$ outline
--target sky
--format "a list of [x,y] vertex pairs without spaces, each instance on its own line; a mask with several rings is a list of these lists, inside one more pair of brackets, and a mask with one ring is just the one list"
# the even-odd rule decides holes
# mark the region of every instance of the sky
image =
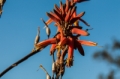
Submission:
[[[42,18],[47,21],[48,17],[46,16],[46,12],[49,12],[53,10],[55,4],[59,5],[59,0],[10,0],[6,0],[6,2],[3,8],[3,13],[0,19],[0,72],[1,72],[9,66],[15,62],[31,52],[34,46],[34,40],[37,33],[37,29],[40,25],[40,41],[47,39],[47,36],[45,32],[45,29],[43,29],[44,23],[39,19]],[[98,79],[98,75],[101,73],[106,74],[108,74],[110,68],[109,64],[105,64],[105,62],[99,62],[93,59],[93,55],[95,51],[104,49],[105,44],[111,44],[113,39],[115,38],[120,39],[119,33],[120,27],[120,11],[119,6],[120,0],[90,0],[90,1],[79,4],[77,4],[77,12],[79,13],[84,11],[86,12],[84,16],[82,18],[90,24],[90,27],[88,27],[82,23],[79,24],[84,27],[82,28],[84,29],[89,28],[93,28],[93,30],[89,30],[90,36],[81,36],[81,38],[79,39],[93,41],[98,43],[99,46],[103,46],[103,48],[98,47],[98,46],[94,47],[84,46],[83,47],[85,51],[85,56],[81,56],[78,52],[79,51],[75,51],[74,56],[74,64],[71,68],[66,68],[65,74],[62,79]],[[46,76],[44,72],[38,67],[41,63],[46,69],[49,73],[51,76],[52,74],[51,68],[52,58],[49,53],[50,46],[49,46],[37,54],[31,57],[27,60],[17,66],[5,74],[1,79],[45,79]],[[51,37],[53,37],[56,29],[53,24],[50,24],[49,28],[50,27],[52,32],[50,36]],[[61,1],[65,2],[65,0]]]

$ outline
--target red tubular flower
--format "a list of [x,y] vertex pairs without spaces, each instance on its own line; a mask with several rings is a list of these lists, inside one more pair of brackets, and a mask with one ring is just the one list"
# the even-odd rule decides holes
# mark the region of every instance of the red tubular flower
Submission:
[[62,48],[67,44],[68,40],[68,38],[64,37],[61,39],[60,40],[60,41],[56,47],[58,51],[57,54],[59,54]]
[[[61,16],[57,14],[56,10],[54,13],[52,12],[49,13],[60,21],[62,20]],[[56,13],[55,14],[55,12],[56,12]]]
[[84,56],[84,48],[83,50],[82,45],[92,46],[96,46],[97,44],[97,43],[89,41],[81,40],[75,40],[75,45],[78,50],[80,54]]
[[83,30],[79,28],[74,27],[76,28],[73,27],[71,31],[73,35],[74,34],[78,34],[84,36],[88,36],[90,34],[88,32]]
[[88,0],[74,0],[74,3],[80,3],[86,1],[90,1]]
[[68,58],[73,58],[74,45],[74,41],[73,38],[69,37],[68,50]]
[[71,9],[71,15],[70,13],[71,18],[76,16],[77,15],[76,11],[77,7],[75,6],[74,5]]
[[50,50],[50,55],[51,55],[55,52],[57,44],[52,44]]
[[47,20],[46,23],[48,25],[54,21],[50,18],[50,19]]
[[59,7],[58,7],[55,3],[54,8],[57,12],[60,12],[61,11]]
[[49,13],[46,13],[48,17],[49,16],[54,22],[58,23],[60,21],[56,16]]
[[52,38],[45,40],[36,44],[36,47],[39,48],[45,47],[51,44],[55,44],[57,42],[56,38]]
[[63,17],[62,17],[60,12],[55,9],[53,9],[54,12],[57,16],[58,17],[61,19],[62,22],[64,20]]
[[65,9],[62,2],[60,0],[60,9],[63,16],[65,13]]
[[[79,20],[85,13],[86,12],[82,12],[77,15],[76,11],[74,12],[72,17],[77,17],[75,16],[80,17]],[[75,23],[74,21],[74,25],[76,26],[79,26],[79,21],[78,19]]]
[[66,63],[67,67],[71,67],[73,64],[73,59],[74,47],[74,42],[73,38],[69,37],[68,40],[69,38],[68,47],[68,52],[67,65]]
[[[52,38],[44,41],[37,44],[36,43],[36,47],[44,47],[48,45],[52,44],[50,50],[50,55],[51,53],[52,55],[57,48],[57,57],[59,57],[61,62],[63,62],[65,55],[68,54],[67,62],[67,66],[70,67],[73,65],[73,59],[74,49],[78,49],[79,53],[84,56],[85,52],[84,54],[84,50],[82,46],[83,45],[92,46],[96,46],[97,44],[97,43],[89,41],[82,40],[78,40],[78,37],[81,36],[87,36],[90,34],[86,31],[81,29],[83,28],[79,26],[79,22],[81,21],[82,22],[88,26],[89,26],[89,24],[81,18],[85,13],[86,12],[82,12],[78,14],[77,14],[76,10],[77,8],[76,3],[80,3],[85,1],[89,1],[87,0],[66,0],[66,2],[64,5],[61,1],[60,3],[60,7],[58,7],[55,3],[54,7],[53,12],[47,13],[47,15],[49,18],[46,22],[47,26],[48,25],[52,22],[55,22],[55,24],[59,33],[59,34],[56,35],[55,38]],[[61,52],[61,50],[64,50],[64,46],[65,47],[68,46],[66,50]],[[74,36],[75,33],[78,36]]]
[[57,39],[57,42],[60,41],[61,36],[60,33],[58,33],[53,37]]
[[68,22],[70,18],[70,15],[71,9],[69,9],[67,15],[65,17],[65,22]]
[[58,45],[62,46],[66,44],[67,44],[68,40],[68,38],[64,37],[60,40],[60,41]]
[[68,12],[70,5],[70,1],[68,0],[66,0],[66,3],[65,12]]

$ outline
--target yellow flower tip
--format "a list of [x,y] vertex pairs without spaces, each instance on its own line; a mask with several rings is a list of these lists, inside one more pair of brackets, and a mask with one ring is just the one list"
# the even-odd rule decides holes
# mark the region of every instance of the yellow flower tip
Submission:
[[97,44],[99,43],[94,43],[95,46],[99,45]]
[[73,66],[73,58],[68,58],[67,61],[66,66],[69,67]]
[[43,47],[40,46],[37,46],[37,44],[34,44],[34,50],[39,50]]
[[99,44],[94,42],[93,41],[93,46],[97,46]]
[[56,48],[59,52],[60,51],[62,47],[59,45],[57,45]]
[[58,45],[57,44],[56,49],[60,48],[60,45]]
[[59,58],[61,55],[61,46],[59,45],[56,46],[57,52],[57,57]]

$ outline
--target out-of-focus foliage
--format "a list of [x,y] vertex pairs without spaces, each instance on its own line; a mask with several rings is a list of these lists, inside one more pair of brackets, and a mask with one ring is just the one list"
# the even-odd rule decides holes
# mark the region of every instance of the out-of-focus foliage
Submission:
[[111,70],[107,76],[105,76],[102,74],[99,75],[98,79],[116,79],[114,78],[114,74],[115,74],[113,70],[112,71]]
[[[116,67],[118,69],[120,69],[120,52],[119,54],[120,46],[120,41],[119,41],[115,39],[115,41],[114,39],[112,45],[106,45],[104,49],[102,50],[96,51],[93,56],[94,59],[101,60],[105,61],[111,65],[109,66],[113,66],[113,64],[115,68]],[[120,72],[114,69],[111,69],[109,72],[109,74],[107,76],[102,74],[99,75],[99,79],[116,79],[115,76],[116,73],[120,73]]]
[[115,39],[113,42],[112,50],[113,49],[114,50],[119,49],[120,51],[120,41],[119,41]]

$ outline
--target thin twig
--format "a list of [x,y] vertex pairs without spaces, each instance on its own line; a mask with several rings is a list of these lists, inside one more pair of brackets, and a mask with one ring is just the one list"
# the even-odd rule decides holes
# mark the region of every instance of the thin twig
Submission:
[[[39,51],[41,51],[43,48],[40,49],[34,50],[30,53],[7,68],[3,72],[0,73],[0,77],[2,77],[3,75],[6,74],[8,71],[15,67],[24,61],[27,60],[29,58],[34,55],[37,54]],[[45,48],[45,47],[44,47]]]
[[[46,47],[48,46],[46,46],[38,49],[36,49],[32,50],[31,53],[30,53],[16,62],[8,67],[0,73],[0,78],[10,70],[18,65],[32,56],[36,54]],[[55,37],[58,33],[54,36]],[[39,29],[38,30],[39,32]]]

